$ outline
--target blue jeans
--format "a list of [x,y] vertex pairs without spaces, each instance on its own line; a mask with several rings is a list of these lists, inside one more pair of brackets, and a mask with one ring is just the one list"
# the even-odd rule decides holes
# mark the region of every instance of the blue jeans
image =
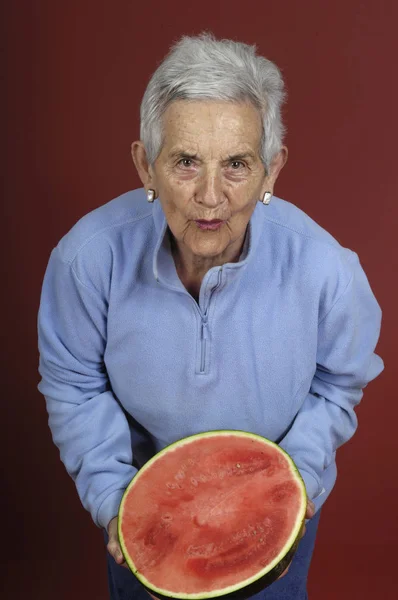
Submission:
[[[263,591],[251,597],[251,600],[308,600],[306,586],[308,573],[315,543],[316,534],[321,511],[319,509],[317,513],[307,524],[306,532],[299,545],[288,572],[283,578],[275,582]],[[150,598],[144,588],[129,570],[116,564],[113,558],[107,552],[108,581],[111,600],[149,600]],[[107,544],[106,533],[104,538]]]

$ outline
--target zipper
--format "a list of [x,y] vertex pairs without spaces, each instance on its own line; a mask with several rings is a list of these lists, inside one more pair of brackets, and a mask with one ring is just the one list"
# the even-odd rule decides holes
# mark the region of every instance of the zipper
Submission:
[[201,345],[200,368],[200,373],[204,373],[206,370],[207,339],[209,339],[208,322],[208,317],[210,302],[214,292],[217,290],[220,285],[221,281],[222,271],[222,266],[218,273],[218,279],[217,284],[212,290],[210,294],[205,312],[201,314]]
[[200,369],[200,373],[205,372],[206,360],[206,343],[208,339],[208,321],[207,314],[202,316],[201,333],[201,354]]

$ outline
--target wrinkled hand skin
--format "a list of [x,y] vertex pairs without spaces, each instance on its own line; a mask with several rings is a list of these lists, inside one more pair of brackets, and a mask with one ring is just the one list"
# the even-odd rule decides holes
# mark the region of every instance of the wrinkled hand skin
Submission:
[[[119,565],[128,569],[129,568],[124,559],[118,539],[118,517],[114,517],[110,522],[108,526],[108,532],[109,540],[107,545],[107,549],[118,565]],[[315,505],[311,500],[307,500],[307,506],[305,516],[306,519],[311,519],[315,513]],[[301,530],[300,539],[304,536],[306,529],[304,522]],[[291,562],[288,566],[278,579],[280,579],[286,575],[290,567]],[[156,597],[148,593],[151,598],[158,600]]]
[[117,564],[124,567],[128,569],[129,568],[127,564],[124,559],[118,539],[118,517],[116,516],[109,522],[107,532],[108,530],[109,541],[108,539],[107,549],[110,554],[114,559]]
[[[305,515],[305,519],[310,519],[314,516],[315,512],[315,507],[314,503],[310,500],[307,500],[307,506]],[[278,580],[285,576],[288,573],[291,563],[290,563],[283,573],[279,576]],[[301,540],[305,533],[306,529],[305,523],[304,521],[301,531],[300,536],[300,540]]]
[[[107,550],[114,559],[117,564],[125,568],[129,569],[128,565],[124,559],[118,539],[118,517],[115,517],[109,522],[107,530],[109,538],[107,546]],[[148,595],[155,600],[159,600],[157,598],[148,592]]]

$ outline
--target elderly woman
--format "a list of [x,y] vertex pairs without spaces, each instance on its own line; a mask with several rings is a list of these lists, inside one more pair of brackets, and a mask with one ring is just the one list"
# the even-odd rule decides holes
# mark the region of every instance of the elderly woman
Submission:
[[219,40],[206,33],[196,37],[182,37],[151,77],[141,104],[141,140],[132,143],[132,156],[143,186],[108,203],[82,218],[53,250],[45,276],[39,317],[40,389],[46,399],[51,431],[66,469],[75,482],[82,503],[106,534],[111,599],[148,598],[129,570],[124,568],[116,534],[117,514],[123,492],[139,468],[158,451],[178,439],[204,430],[237,429],[252,431],[276,442],[292,456],[303,478],[309,498],[307,530],[288,572],[259,596],[268,600],[306,599],[306,581],[320,509],[336,482],[335,450],[354,434],[357,424],[354,409],[362,397],[362,388],[380,373],[384,365],[374,351],[379,336],[380,310],[355,253],[345,248],[297,207],[273,195],[275,183],[287,157],[281,120],[283,82],[278,68],[247,45],[227,40]]

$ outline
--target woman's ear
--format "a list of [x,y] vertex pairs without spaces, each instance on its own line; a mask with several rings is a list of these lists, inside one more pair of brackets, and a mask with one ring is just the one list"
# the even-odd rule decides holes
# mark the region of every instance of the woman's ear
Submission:
[[270,168],[265,180],[265,185],[263,193],[266,191],[273,193],[273,189],[280,172],[286,163],[288,156],[288,150],[286,146],[283,146],[274,156],[271,162]]
[[131,145],[131,155],[139,176],[142,183],[145,187],[150,187],[153,183],[153,174],[152,169],[148,162],[145,148],[142,141],[134,141]]

